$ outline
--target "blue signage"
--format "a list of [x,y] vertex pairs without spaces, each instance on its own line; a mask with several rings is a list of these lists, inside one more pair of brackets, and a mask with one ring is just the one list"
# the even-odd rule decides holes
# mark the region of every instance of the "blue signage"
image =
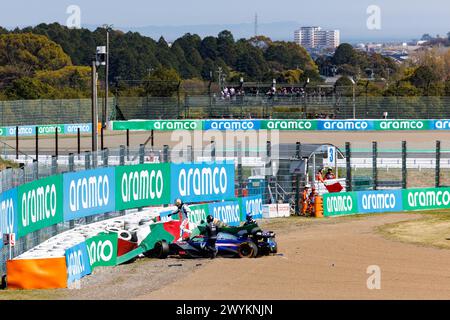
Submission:
[[428,120],[429,122],[429,129],[432,130],[450,130],[450,120]]
[[18,198],[17,187],[0,194],[0,250],[3,246],[3,234],[17,233],[17,229],[18,209]]
[[203,130],[213,130],[228,131],[232,130],[233,131],[237,130],[241,131],[252,130],[261,130],[261,120],[205,120],[203,123]]
[[263,208],[263,204],[262,197],[260,194],[259,196],[255,196],[245,197],[241,198],[241,205],[242,215],[241,220],[244,221],[246,217],[247,214],[251,214],[253,219],[262,219]]
[[[36,131],[36,126],[19,126],[18,128],[18,132],[19,136],[31,136],[35,135]],[[5,135],[8,136],[15,136],[16,134],[16,128],[15,126],[13,127],[8,127],[4,128],[6,129]]]
[[191,163],[187,164],[171,164],[171,201],[175,201],[178,197],[186,203],[213,201],[234,198],[235,188],[234,180],[235,174],[235,168],[233,163]]
[[111,212],[115,210],[115,172],[114,168],[103,168],[99,169],[63,174],[63,181],[64,199],[63,203],[64,213],[64,221],[67,221],[97,214]]
[[225,201],[223,202],[213,203],[209,204],[209,209],[208,207],[209,212],[213,217],[218,219],[224,222],[230,226],[239,226],[241,221],[241,210],[240,205],[238,201]]
[[393,212],[398,212],[403,210],[402,194],[402,190],[379,190],[375,191],[361,191],[357,192],[358,213],[370,213]]
[[78,128],[80,129],[80,133],[91,133],[92,131],[92,124],[88,123],[84,123],[86,124],[65,124],[64,127],[64,133],[67,134],[77,134]]
[[86,244],[87,243],[83,242],[74,246],[69,249],[67,249],[65,253],[67,270],[68,278],[67,283],[69,284],[77,280],[79,280],[83,277],[91,273],[91,267]]
[[318,120],[318,125],[317,129],[323,131],[367,131],[375,129],[374,122],[370,120]]

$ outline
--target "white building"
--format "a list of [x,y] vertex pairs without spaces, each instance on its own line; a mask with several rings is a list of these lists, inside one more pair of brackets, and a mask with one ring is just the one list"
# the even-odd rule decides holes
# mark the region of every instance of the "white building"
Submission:
[[306,48],[335,48],[339,46],[340,42],[340,34],[339,30],[324,30],[320,27],[301,27],[301,29],[295,31],[294,36],[294,41],[298,44]]

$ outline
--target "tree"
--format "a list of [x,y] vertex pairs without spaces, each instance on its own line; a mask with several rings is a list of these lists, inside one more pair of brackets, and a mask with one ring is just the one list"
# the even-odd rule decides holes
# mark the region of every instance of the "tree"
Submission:
[[177,90],[179,86],[181,79],[179,75],[176,70],[162,67],[158,67],[150,76],[145,77],[144,79],[146,82],[144,86],[144,90],[146,95],[160,97],[169,97],[173,95]]
[[227,30],[224,30],[218,34],[217,43],[217,50],[219,53],[220,57],[224,60],[227,65],[234,65],[236,61],[236,51],[234,38],[231,32]]
[[16,100],[21,99],[41,99],[45,98],[50,99],[54,98],[56,93],[54,88],[47,84],[45,84],[38,80],[26,77],[19,79],[15,80],[12,84],[6,91],[6,96],[10,99]]
[[428,95],[431,84],[439,80],[438,76],[430,66],[419,66],[414,73],[411,78],[411,83],[415,86],[424,90],[427,95]]
[[337,48],[332,59],[332,62],[337,65],[350,64],[350,65],[354,64],[355,53],[353,48],[350,44],[344,43]]
[[30,34],[4,34],[0,36],[0,65],[4,66],[8,65],[19,70],[22,70],[31,75],[33,71],[42,70],[56,70],[72,64],[69,56],[63,52],[62,47],[44,36]]

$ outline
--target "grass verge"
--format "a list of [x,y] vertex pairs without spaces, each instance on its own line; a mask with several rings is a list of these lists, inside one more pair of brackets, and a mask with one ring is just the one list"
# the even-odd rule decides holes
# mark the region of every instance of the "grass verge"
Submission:
[[432,211],[419,211],[413,213],[422,215],[422,217],[416,220],[405,221],[381,226],[376,230],[386,238],[399,241],[406,243],[411,243],[419,245],[444,249],[450,249],[450,210],[434,210]]

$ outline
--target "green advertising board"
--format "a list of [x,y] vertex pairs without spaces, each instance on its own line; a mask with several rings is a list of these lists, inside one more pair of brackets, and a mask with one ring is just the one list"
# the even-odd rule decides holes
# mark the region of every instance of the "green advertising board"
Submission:
[[209,214],[209,205],[207,204],[202,204],[198,205],[193,205],[189,206],[190,211],[189,216],[189,221],[194,224],[199,225],[202,220],[206,221],[206,218]]
[[91,267],[92,271],[95,267],[104,266],[115,266],[117,261],[118,237],[118,233],[102,233],[94,237],[90,238],[85,241],[87,248]]
[[374,120],[374,129],[377,131],[390,131],[411,130],[430,130],[430,121],[426,120]]
[[352,192],[344,192],[340,193],[327,193],[323,195],[324,216],[334,216],[358,213],[358,208],[357,197],[356,193]]
[[0,136],[6,136],[6,128],[4,127],[0,127]]
[[450,208],[450,188],[446,187],[436,188],[414,189],[406,189],[402,190],[403,206],[404,211],[422,210],[431,209]]
[[58,223],[63,221],[63,180],[62,175],[55,175],[22,185],[18,187],[18,199],[19,203],[18,216],[18,238],[22,237],[32,232]]
[[261,129],[266,130],[317,130],[318,125],[316,120],[261,120]]
[[166,131],[181,130],[202,130],[203,126],[203,122],[200,120],[146,120],[142,121],[138,120],[130,121],[116,121],[112,122],[112,130],[147,130],[145,131],[154,130]]
[[170,163],[162,163],[160,164],[145,164],[129,166],[119,166],[115,168],[115,179],[116,183],[115,190],[115,196],[116,210],[122,210],[141,207],[166,204],[170,203]]

